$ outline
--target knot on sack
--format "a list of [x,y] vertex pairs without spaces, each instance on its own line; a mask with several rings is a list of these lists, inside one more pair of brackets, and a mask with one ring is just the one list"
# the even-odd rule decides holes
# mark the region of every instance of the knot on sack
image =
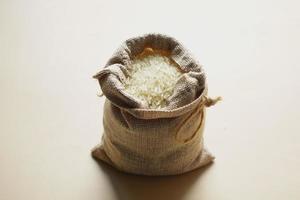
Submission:
[[211,98],[206,96],[204,96],[204,105],[207,107],[213,106],[214,105],[218,102],[222,100],[222,97],[219,96],[215,98]]

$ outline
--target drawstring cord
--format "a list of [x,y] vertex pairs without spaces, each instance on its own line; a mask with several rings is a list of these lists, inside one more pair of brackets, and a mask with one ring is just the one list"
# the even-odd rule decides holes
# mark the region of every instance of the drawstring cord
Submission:
[[[204,107],[208,107],[213,106],[218,102],[222,100],[222,97],[211,98],[206,96],[203,96],[203,102],[200,102],[198,107],[193,110],[188,116],[188,117],[183,120],[179,126],[177,132],[176,130],[175,138],[177,141],[184,144],[189,142],[193,140],[199,134],[201,134],[200,130],[202,126],[204,118]],[[183,141],[178,139],[178,136],[185,123],[194,116],[198,114],[199,114],[200,111],[200,121],[198,126],[195,131],[190,138],[183,140]]]

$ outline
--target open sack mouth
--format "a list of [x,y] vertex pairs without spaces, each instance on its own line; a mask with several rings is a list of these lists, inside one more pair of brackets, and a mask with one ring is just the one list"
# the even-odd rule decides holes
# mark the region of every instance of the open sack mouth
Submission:
[[171,37],[159,34],[149,34],[143,36],[129,39],[125,41],[109,60],[102,70],[101,70],[93,77],[98,79],[103,93],[114,104],[127,109],[136,109],[164,111],[171,111],[187,105],[191,103],[201,96],[205,92],[206,84],[205,75],[202,67],[178,41]]
[[133,58],[128,66],[127,65],[128,75],[124,84],[124,92],[133,97],[137,98],[143,104],[148,108],[153,109],[162,109],[166,107],[170,101],[169,100],[173,93],[175,85],[180,78],[183,73],[183,71],[178,64],[169,57],[170,53],[166,51],[158,50],[154,49],[150,47],[144,49],[142,53]]

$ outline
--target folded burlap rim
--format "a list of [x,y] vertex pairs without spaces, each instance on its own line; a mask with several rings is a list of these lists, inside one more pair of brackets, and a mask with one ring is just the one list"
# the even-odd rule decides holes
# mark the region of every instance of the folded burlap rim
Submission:
[[[189,51],[174,38],[163,34],[145,34],[145,35],[128,39],[120,46],[107,63],[93,78],[98,79],[102,92],[111,102],[114,105],[138,118],[145,119],[170,118],[179,116],[194,110],[197,106],[210,106],[221,100],[220,96],[214,99],[207,97],[207,92],[208,88],[204,71],[202,67],[193,57]],[[141,54],[148,47],[155,49],[169,52],[169,56],[181,69],[184,72],[174,87],[174,94],[168,99],[170,103],[167,107],[160,109],[151,109],[144,106],[142,102],[124,91],[124,86],[123,82],[128,74],[128,67],[134,58]]]

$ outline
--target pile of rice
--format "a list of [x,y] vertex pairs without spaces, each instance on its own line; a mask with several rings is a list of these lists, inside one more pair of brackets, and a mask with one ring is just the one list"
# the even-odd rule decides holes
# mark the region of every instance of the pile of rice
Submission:
[[142,58],[137,58],[133,60],[129,67],[129,76],[125,82],[125,92],[126,92],[134,96],[146,104],[149,108],[156,109],[162,108],[166,106],[166,101],[173,93],[174,87],[179,78],[182,74],[178,66],[167,57],[159,54],[155,54],[151,55],[148,55]]

